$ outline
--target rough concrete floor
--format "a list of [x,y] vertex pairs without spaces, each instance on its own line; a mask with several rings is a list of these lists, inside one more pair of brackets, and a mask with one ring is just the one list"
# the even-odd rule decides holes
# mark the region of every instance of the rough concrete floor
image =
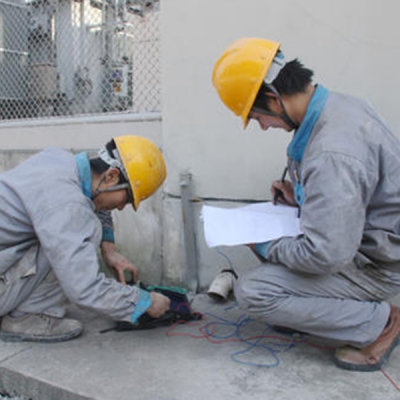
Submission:
[[197,295],[193,302],[193,309],[204,313],[204,318],[199,322],[144,331],[116,332],[99,333],[104,329],[113,326],[112,322],[88,312],[74,310],[74,315],[85,322],[85,334],[73,341],[56,344],[9,343],[0,342],[0,393],[23,396],[33,400],[70,400],[74,399],[121,400],[256,400],[264,399],[285,400],[391,400],[400,399],[400,347],[396,349],[383,371],[368,373],[349,372],[337,368],[332,361],[332,349],[320,343],[306,343],[303,337],[279,334],[264,325],[248,319],[232,302],[221,304],[215,303],[205,295]]

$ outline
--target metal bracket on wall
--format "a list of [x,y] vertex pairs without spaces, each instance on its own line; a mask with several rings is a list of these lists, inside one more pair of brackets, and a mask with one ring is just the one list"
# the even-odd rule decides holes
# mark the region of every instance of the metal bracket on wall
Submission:
[[186,259],[186,263],[185,276],[184,280],[190,290],[193,290],[196,294],[198,291],[199,284],[198,273],[198,266],[197,251],[195,227],[193,208],[191,200],[192,194],[192,177],[190,173],[181,173],[180,176],[181,202],[184,233],[184,239]]

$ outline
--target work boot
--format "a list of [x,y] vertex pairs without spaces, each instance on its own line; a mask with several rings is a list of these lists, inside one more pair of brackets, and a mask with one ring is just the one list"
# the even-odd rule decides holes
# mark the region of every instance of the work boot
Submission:
[[399,342],[400,338],[400,308],[393,306],[391,306],[390,318],[388,326],[384,328],[384,329],[378,338],[371,344],[364,348],[358,349],[351,346],[345,346],[337,349],[334,356],[334,360],[337,366],[348,370],[359,371],[376,371],[381,369],[383,365],[388,359],[392,351]]
[[15,318],[8,316],[3,316],[1,324],[0,337],[3,341],[14,342],[28,341],[37,342],[60,342],[75,338],[81,334],[83,330],[82,324],[76,320],[64,318],[58,318],[40,314],[25,314],[24,316]]

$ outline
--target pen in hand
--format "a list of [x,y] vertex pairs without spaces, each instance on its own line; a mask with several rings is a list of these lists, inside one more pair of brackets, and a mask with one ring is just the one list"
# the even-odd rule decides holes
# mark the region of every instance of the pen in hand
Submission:
[[[273,201],[273,204],[277,204],[279,198],[285,200],[284,195],[284,193],[279,189],[275,189],[275,193]],[[289,168],[285,167],[280,181],[283,183],[285,180],[285,179],[288,169]]]

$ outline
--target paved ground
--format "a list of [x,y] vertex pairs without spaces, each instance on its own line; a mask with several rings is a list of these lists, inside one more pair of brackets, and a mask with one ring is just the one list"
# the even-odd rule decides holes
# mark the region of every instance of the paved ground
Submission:
[[395,350],[384,371],[369,373],[350,372],[338,369],[332,362],[332,349],[320,343],[307,344],[302,337],[278,334],[267,327],[246,318],[233,302],[218,305],[205,295],[197,295],[193,302],[193,309],[205,313],[201,322],[143,331],[99,333],[104,329],[113,326],[112,322],[80,310],[73,310],[74,315],[84,321],[86,330],[83,336],[70,342],[55,344],[17,344],[0,342],[0,393],[17,394],[33,400],[73,400],[77,399],[116,400],[256,400],[264,399],[285,400],[391,400],[400,399],[400,347]]

